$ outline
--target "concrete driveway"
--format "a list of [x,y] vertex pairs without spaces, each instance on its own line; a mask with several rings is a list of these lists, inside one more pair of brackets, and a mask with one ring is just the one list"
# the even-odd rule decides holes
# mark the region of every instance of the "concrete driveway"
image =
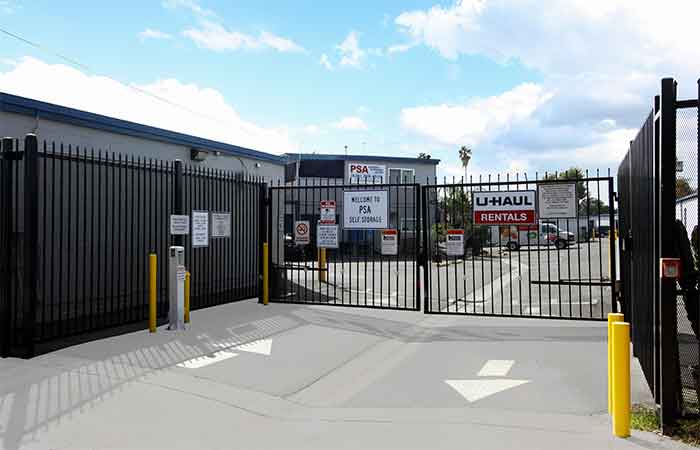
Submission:
[[[424,315],[417,312],[271,304],[265,307],[251,300],[193,312],[190,330],[175,333],[160,329],[156,335],[139,332],[79,345],[29,360],[0,359],[0,447],[5,449],[214,448],[277,449],[384,449],[465,448],[500,449],[685,448],[652,434],[636,433],[630,440],[613,439],[607,414],[605,323]],[[634,396],[638,401],[648,400],[649,394],[635,369]]]

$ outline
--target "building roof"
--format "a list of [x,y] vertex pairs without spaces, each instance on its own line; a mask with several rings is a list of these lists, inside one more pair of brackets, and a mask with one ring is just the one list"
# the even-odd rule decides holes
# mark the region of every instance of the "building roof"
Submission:
[[299,160],[341,160],[363,162],[392,162],[437,165],[441,161],[438,159],[424,159],[409,157],[383,156],[371,155],[363,155],[325,154],[308,154],[286,153],[282,156],[287,158],[287,162],[293,162]]
[[286,163],[286,158],[256,150],[171,131],[75,109],[5,93],[0,92],[0,111],[25,115],[67,124],[100,130],[140,138],[196,148],[201,150],[218,151],[227,154],[270,162],[282,165]]

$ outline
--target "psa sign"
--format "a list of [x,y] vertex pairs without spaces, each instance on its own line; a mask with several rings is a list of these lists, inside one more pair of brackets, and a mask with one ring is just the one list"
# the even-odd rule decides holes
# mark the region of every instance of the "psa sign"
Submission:
[[349,183],[371,183],[380,184],[384,183],[386,172],[386,165],[369,164],[354,162],[348,163],[349,179]]
[[535,206],[536,191],[502,191],[500,192],[474,192],[473,197],[474,223],[481,225],[527,225],[536,223],[536,211]]

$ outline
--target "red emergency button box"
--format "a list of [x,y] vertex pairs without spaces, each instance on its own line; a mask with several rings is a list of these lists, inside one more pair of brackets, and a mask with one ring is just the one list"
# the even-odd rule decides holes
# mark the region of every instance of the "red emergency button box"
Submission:
[[660,258],[660,275],[661,279],[680,279],[681,273],[681,262],[679,258]]

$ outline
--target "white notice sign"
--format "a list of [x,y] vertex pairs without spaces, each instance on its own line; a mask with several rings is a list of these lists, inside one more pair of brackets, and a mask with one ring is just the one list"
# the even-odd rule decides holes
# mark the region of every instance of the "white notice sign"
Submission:
[[185,215],[170,215],[170,235],[185,235],[189,234],[189,216]]
[[446,243],[446,254],[449,256],[464,256],[464,230],[458,229],[451,229],[447,230]]
[[310,243],[310,221],[296,221],[294,227],[295,245],[305,245]]
[[192,247],[208,247],[209,243],[209,211],[192,211]]
[[388,227],[388,210],[387,191],[344,191],[343,216],[343,225],[345,229],[380,229]]
[[538,185],[538,197],[539,219],[570,218],[576,217],[577,208],[576,183],[546,183]]
[[395,229],[388,229],[382,230],[381,251],[381,255],[398,255],[398,231]]
[[217,213],[211,212],[211,238],[224,238],[231,237],[231,213]]
[[319,224],[317,230],[317,248],[327,248],[338,249],[338,225],[327,225]]

